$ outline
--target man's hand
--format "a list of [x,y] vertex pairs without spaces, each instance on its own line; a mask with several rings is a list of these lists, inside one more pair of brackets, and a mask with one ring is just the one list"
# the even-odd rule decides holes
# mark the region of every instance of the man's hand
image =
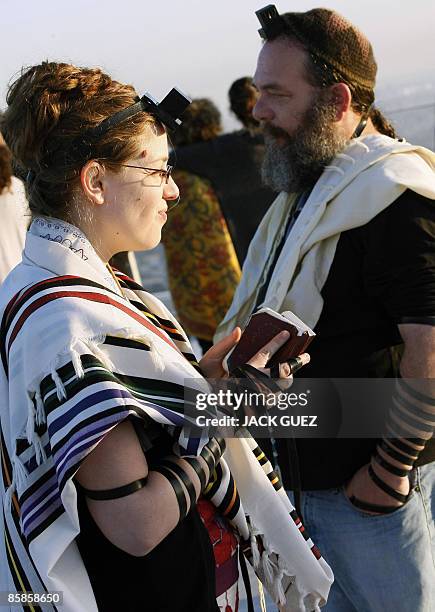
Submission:
[[[348,498],[354,497],[361,501],[372,504],[399,508],[403,504],[390,496],[380,489],[371,479],[368,473],[369,463],[358,470],[351,479],[345,488],[345,493]],[[410,483],[408,477],[397,477],[376,464],[373,469],[381,479],[398,492],[404,495],[408,495],[410,490]],[[383,513],[367,512],[368,514],[378,515]]]

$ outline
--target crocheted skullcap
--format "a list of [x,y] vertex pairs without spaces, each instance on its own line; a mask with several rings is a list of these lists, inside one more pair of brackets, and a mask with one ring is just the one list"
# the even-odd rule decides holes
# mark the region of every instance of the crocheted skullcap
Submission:
[[371,90],[375,87],[377,67],[371,44],[364,34],[349,21],[338,13],[332,10],[323,8],[316,8],[305,12],[290,12],[282,15],[285,25],[285,32],[294,35],[313,54],[328,64],[340,73],[349,82]]

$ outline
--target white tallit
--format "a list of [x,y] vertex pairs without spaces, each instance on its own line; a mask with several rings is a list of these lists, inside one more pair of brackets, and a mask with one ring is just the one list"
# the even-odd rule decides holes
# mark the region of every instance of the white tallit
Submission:
[[[2,520],[7,538],[0,543],[0,591],[16,591],[17,580],[22,580],[23,590],[63,592],[63,611],[68,612],[91,612],[97,609],[90,582],[75,542],[79,529],[76,490],[73,477],[83,459],[111,428],[129,415],[151,418],[167,427],[184,451],[197,455],[208,438],[190,439],[185,428],[176,436],[174,426],[181,425],[182,397],[161,397],[122,386],[108,375],[150,379],[156,384],[183,387],[186,380],[194,389],[207,390],[206,382],[189,360],[190,345],[182,329],[162,303],[139,287],[131,289],[125,284],[122,292],[90,244],[78,229],[62,222],[34,220],[27,237],[23,261],[9,277],[0,294],[1,338],[3,368],[0,377],[1,411],[4,469],[0,487],[3,506]],[[240,509],[232,520],[243,539],[251,538],[254,563],[275,600],[286,601],[284,609],[307,612],[317,610],[326,601],[333,576],[329,567],[290,515],[293,509],[283,490],[276,491],[268,475],[271,465],[260,465],[254,454],[256,443],[248,438],[228,440],[228,448],[221,461],[226,473],[233,473],[240,495]],[[111,408],[110,416],[102,418],[94,404],[69,400],[59,371],[71,367],[71,384],[83,377],[85,370],[105,371],[107,381],[97,389]],[[129,349],[118,344],[129,340],[143,345],[146,350]],[[254,535],[262,536],[265,549],[260,556]],[[210,500],[218,506],[222,496],[222,489]],[[118,341],[114,346],[104,343],[109,337]],[[158,326],[152,323],[153,317],[164,323]],[[48,381],[54,389],[44,393]],[[47,410],[48,399],[54,407]],[[89,359],[97,360],[90,368]]]
[[[427,149],[398,141],[382,135],[371,135],[354,140],[327,166],[310,194],[283,247],[270,280],[262,305],[278,311],[290,310],[313,328],[318,321],[323,307],[321,292],[329,272],[341,232],[364,225],[395,201],[408,188],[427,198],[435,199],[435,154]],[[243,329],[254,309],[259,289],[268,272],[273,255],[283,236],[288,216],[296,200],[296,195],[283,193],[278,196],[261,223],[250,246],[243,268],[241,281],[237,289],[232,303],[215,336],[215,341],[229,333],[239,324]]]

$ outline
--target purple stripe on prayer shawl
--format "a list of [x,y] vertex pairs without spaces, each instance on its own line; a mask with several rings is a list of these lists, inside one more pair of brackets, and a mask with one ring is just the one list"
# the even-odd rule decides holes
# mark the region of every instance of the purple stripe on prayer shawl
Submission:
[[[25,519],[23,514],[21,520],[22,531],[27,534],[28,530],[28,525],[33,523],[40,513],[42,511],[50,505],[56,505],[57,501],[61,499],[59,493],[57,484],[50,489],[46,495],[44,495],[45,502],[39,509],[29,516],[29,512],[26,513]],[[44,500],[39,499],[40,504]],[[56,491],[55,495],[52,494]],[[36,507],[38,504],[34,504]]]
[[199,438],[190,438],[186,449],[186,453],[196,455],[198,451],[200,440]]
[[107,432],[110,428],[110,426],[123,420],[129,415],[131,411],[124,411],[121,413],[111,415],[97,422],[92,423],[76,432],[73,436],[66,441],[59,451],[54,454],[54,458],[58,473],[64,470],[64,466],[62,464],[70,458],[69,456],[79,445],[79,443],[85,440],[89,440],[89,446],[96,444],[103,436],[90,440],[89,439],[96,434],[102,432]]
[[43,498],[47,497],[55,488],[58,488],[58,484],[56,474],[54,474],[51,478],[35,491],[36,492],[32,495],[21,505],[22,519],[29,514],[29,512],[41,502]]
[[[109,399],[113,399],[122,400],[122,407],[125,408],[125,399],[127,398],[136,403],[148,405],[153,408],[168,419],[172,424],[179,425],[183,425],[184,419],[184,415],[180,415],[172,410],[151,402],[147,400],[137,399],[129,392],[123,389],[115,388],[110,388],[94,393],[88,396],[49,424],[48,429],[51,438],[58,431],[73,419],[76,415],[90,407]],[[59,407],[64,409],[64,404]]]
[[23,532],[26,537],[29,537],[30,533],[40,524],[44,521],[56,510],[60,507],[62,507],[62,503],[60,498],[56,496],[53,500],[51,500],[42,506],[35,514],[25,529],[23,529]]
[[[107,388],[87,396],[57,418],[50,422],[48,427],[50,438],[53,438],[54,434],[74,419],[79,413],[108,399],[116,399],[121,400],[125,410],[125,398],[133,399],[131,394],[126,390],[118,388]],[[58,409],[55,409],[54,414],[60,409],[65,409],[65,404],[61,404]]]
[[[34,470],[38,468],[39,466],[36,460],[36,455],[35,453],[28,461],[24,462],[24,464],[29,474],[31,474]],[[48,457],[50,456],[51,452],[50,442],[48,442],[46,446],[43,447],[46,455]]]

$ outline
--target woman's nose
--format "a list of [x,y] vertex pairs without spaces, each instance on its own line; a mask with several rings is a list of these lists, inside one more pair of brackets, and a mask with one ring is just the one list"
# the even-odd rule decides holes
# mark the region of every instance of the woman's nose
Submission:
[[179,196],[179,188],[171,176],[168,181],[164,186],[163,194],[163,198],[166,200],[176,200]]

